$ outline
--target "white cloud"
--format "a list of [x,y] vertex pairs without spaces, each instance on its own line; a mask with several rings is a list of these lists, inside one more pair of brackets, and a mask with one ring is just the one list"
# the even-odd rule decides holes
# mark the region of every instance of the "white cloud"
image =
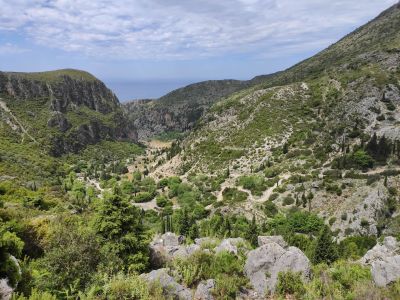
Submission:
[[382,10],[397,2],[397,0],[324,0],[177,0],[26,0],[0,0],[0,31],[15,31],[26,35],[39,44],[68,51],[77,51],[96,56],[136,59],[149,59],[190,58],[201,56],[212,56],[233,53],[260,53],[269,51],[269,55],[283,51],[312,50],[318,45],[324,45],[336,38],[335,32],[341,29],[355,26],[374,16]]
[[0,44],[0,55],[11,54],[15,54],[24,53],[30,50],[23,48],[22,48],[18,46],[11,43],[6,43],[4,44]]

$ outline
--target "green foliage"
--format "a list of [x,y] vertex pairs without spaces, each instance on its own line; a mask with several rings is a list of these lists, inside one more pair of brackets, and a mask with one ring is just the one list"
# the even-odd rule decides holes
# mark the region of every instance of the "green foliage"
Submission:
[[222,191],[223,199],[223,200],[231,204],[233,204],[243,202],[247,200],[248,196],[248,194],[235,188],[225,188],[223,192]]
[[253,195],[257,196],[261,196],[264,191],[265,191],[267,187],[264,178],[259,176],[254,175],[252,176],[243,176],[239,178],[237,182],[239,186],[241,186],[245,189],[250,190]]
[[104,196],[104,198],[97,206],[94,226],[101,237],[102,237],[103,251],[119,258],[121,261],[121,266],[110,266],[113,268],[136,271],[142,271],[147,267],[148,259],[147,239],[142,222],[142,218],[139,210],[123,198],[118,194],[110,194]]
[[301,273],[285,272],[280,272],[278,275],[278,280],[276,288],[276,293],[281,296],[292,295],[299,299],[303,297],[306,291],[301,277]]
[[60,293],[69,287],[73,287],[74,291],[87,287],[91,282],[93,276],[101,259],[100,246],[94,231],[80,222],[79,218],[67,218],[65,219],[59,218],[51,223],[49,235],[45,245],[45,256],[35,263],[41,275],[35,278],[36,285],[42,289],[56,291]]
[[376,237],[372,236],[351,236],[346,238],[340,242],[339,247],[339,252],[341,257],[346,259],[348,258],[357,259],[365,255],[365,253],[376,245]]
[[264,203],[264,211],[266,215],[266,216],[271,218],[278,214],[278,212],[279,212],[277,207],[273,202],[269,200]]
[[320,232],[316,240],[316,244],[312,255],[312,259],[315,264],[326,263],[330,264],[338,259],[338,251],[337,244],[333,241],[331,231],[326,225]]
[[18,282],[21,278],[21,276],[19,273],[18,267],[14,260],[11,256],[17,257],[17,258],[21,256],[24,243],[15,233],[10,231],[6,223],[4,223],[0,217],[0,278],[8,278],[11,286],[15,287]]
[[243,274],[243,269],[245,261],[245,257],[241,255],[239,257],[227,252],[221,252],[215,255],[201,251],[195,253],[190,257],[186,259],[178,259],[172,262],[171,268],[178,276],[182,278],[182,282],[191,288],[201,281],[206,279],[215,278],[216,282],[216,287],[213,293],[219,299],[222,297],[235,298],[236,294],[240,287],[245,285],[247,282]]

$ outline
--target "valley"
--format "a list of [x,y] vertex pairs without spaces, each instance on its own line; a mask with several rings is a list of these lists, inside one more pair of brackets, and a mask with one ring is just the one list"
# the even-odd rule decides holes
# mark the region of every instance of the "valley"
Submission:
[[87,72],[69,69],[35,73],[0,72],[0,298],[18,300],[182,299],[186,300],[239,299],[400,299],[400,6],[394,5],[373,20],[316,55],[286,70],[246,81],[230,80],[200,82],[174,91],[156,100],[144,100],[122,104],[102,82]]

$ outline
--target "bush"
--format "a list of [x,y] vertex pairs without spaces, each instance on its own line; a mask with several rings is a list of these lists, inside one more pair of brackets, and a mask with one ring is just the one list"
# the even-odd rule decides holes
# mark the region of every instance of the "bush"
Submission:
[[271,218],[275,216],[278,212],[278,208],[277,207],[274,203],[270,201],[266,201],[264,204],[264,211],[266,215],[266,216]]
[[165,196],[161,195],[159,196],[157,196],[156,201],[157,206],[161,207],[165,207],[168,203],[169,202],[167,198]]
[[132,198],[132,200],[136,203],[142,203],[149,202],[154,199],[154,195],[148,192],[141,192]]
[[254,175],[252,176],[243,176],[238,179],[238,185],[243,187],[245,189],[250,190],[253,195],[257,196],[261,196],[264,191],[266,190],[267,186],[265,181],[264,178]]
[[246,201],[248,197],[248,194],[245,192],[237,190],[239,189],[233,188],[225,188],[223,192],[222,191],[223,199],[223,200],[228,202],[231,203],[238,203]]
[[292,197],[288,196],[284,198],[282,204],[284,206],[286,206],[294,204],[295,200]]
[[278,193],[274,193],[272,194],[271,194],[268,200],[271,201],[272,201],[276,200],[279,196],[279,194]]
[[279,272],[278,276],[278,280],[276,288],[276,293],[279,295],[284,296],[289,295],[293,295],[297,298],[302,298],[304,295],[306,291],[301,277],[301,273],[295,273],[288,271],[290,272]]

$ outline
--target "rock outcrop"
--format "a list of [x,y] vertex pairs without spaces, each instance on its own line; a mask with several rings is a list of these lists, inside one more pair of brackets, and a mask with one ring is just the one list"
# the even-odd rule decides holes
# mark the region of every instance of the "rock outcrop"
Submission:
[[371,273],[374,281],[377,286],[383,287],[399,279],[400,279],[400,243],[393,237],[386,237],[382,244],[378,244],[368,251],[360,261],[364,265],[371,266]]
[[193,84],[176,90],[156,100],[146,99],[134,101],[124,104],[124,108],[134,122],[135,127],[138,129],[138,136],[140,140],[144,140],[155,135],[161,134],[165,132],[184,132],[193,128],[196,123],[213,104],[222,98],[242,89],[250,85],[250,81],[226,80],[208,81]]
[[215,280],[213,279],[209,279],[209,280],[202,282],[201,281],[197,287],[194,297],[195,300],[214,300],[214,298],[212,294],[212,291],[215,287]]
[[291,271],[294,272],[300,272],[306,280],[309,277],[311,264],[309,260],[302,251],[295,247],[289,247],[285,249],[278,244],[272,241],[248,253],[246,263],[244,268],[244,272],[249,279],[255,291],[261,296],[265,295],[267,293],[274,292],[277,282],[279,272]]
[[270,243],[275,243],[279,245],[284,248],[286,248],[288,245],[284,240],[282,236],[259,236],[258,239],[258,244],[260,247],[266,245]]
[[4,73],[0,72],[0,93],[5,93],[16,99],[27,100],[46,98],[51,99],[50,107],[52,111],[62,112],[63,113],[67,112],[68,108],[75,106],[85,106],[92,110],[105,114],[113,111],[119,107],[119,101],[112,91],[107,88],[103,82],[86,72],[74,70],[60,70],[58,71],[36,73]]
[[13,292],[13,288],[9,286],[7,279],[0,279],[0,299],[4,300],[8,300],[12,298],[11,297]]
[[[11,128],[15,131],[24,124],[28,128],[40,129],[36,131],[28,132],[32,139],[45,146],[46,150],[53,156],[60,156],[66,153],[79,151],[88,145],[97,143],[103,140],[121,140],[137,142],[137,134],[132,122],[126,117],[117,98],[112,91],[107,88],[104,83],[88,73],[76,70],[60,70],[51,72],[31,73],[6,73],[0,72],[0,97],[7,109],[11,109],[9,113],[15,118],[16,128]],[[12,105],[18,105],[18,112],[13,112]],[[31,111],[31,106],[36,111]],[[0,121],[1,119],[1,109],[0,107]],[[44,130],[47,124],[48,130]],[[26,113],[23,112],[27,106]]]
[[229,239],[225,239],[214,249],[217,254],[223,251],[226,251],[236,255],[238,254],[238,246],[240,245],[244,245],[245,242],[244,239],[240,238],[227,238]]
[[200,249],[200,246],[196,244],[188,245],[189,246],[183,245],[185,238],[182,236],[175,235],[174,233],[167,232],[161,236],[157,236],[150,245],[150,256],[152,265],[156,267],[161,267],[167,262],[179,257],[184,258],[189,256]]
[[176,282],[174,278],[169,275],[167,269],[158,269],[146,274],[142,274],[141,276],[146,282],[159,284],[162,288],[165,295],[174,298],[172,299],[187,300],[192,300],[192,291]]

